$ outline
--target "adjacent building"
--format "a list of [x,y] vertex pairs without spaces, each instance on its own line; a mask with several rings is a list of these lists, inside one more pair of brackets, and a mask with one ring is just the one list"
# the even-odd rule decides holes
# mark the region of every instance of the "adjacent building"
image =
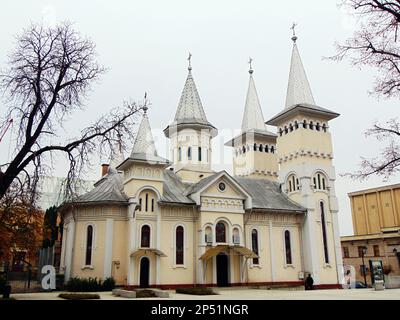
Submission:
[[349,193],[354,231],[354,236],[349,236],[341,237],[343,260],[345,266],[354,267],[356,280],[363,282],[366,280],[368,285],[373,284],[373,270],[371,270],[371,263],[376,263],[381,264],[386,278],[390,285],[400,285],[400,184],[386,186]]

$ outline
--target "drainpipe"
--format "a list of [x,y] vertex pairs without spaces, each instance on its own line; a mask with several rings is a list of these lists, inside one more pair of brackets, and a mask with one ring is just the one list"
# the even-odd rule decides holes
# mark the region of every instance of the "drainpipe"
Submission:
[[[193,283],[196,288],[197,284],[197,249],[196,236],[198,231],[197,228],[197,223],[198,217],[194,215],[193,220],[193,244]],[[195,215],[196,212],[195,212],[192,207],[192,211]]]

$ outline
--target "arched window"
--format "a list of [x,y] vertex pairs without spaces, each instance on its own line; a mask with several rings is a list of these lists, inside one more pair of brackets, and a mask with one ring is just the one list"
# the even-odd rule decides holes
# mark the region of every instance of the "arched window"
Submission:
[[327,190],[327,180],[324,174],[323,174],[319,172],[315,174],[313,178],[313,188],[316,190],[324,191]]
[[259,150],[261,153],[263,150],[263,145],[261,144],[260,143],[258,151]]
[[296,131],[299,127],[298,121],[295,121],[294,129],[295,127]]
[[283,132],[282,128],[280,128],[279,131],[280,136],[282,136]]
[[[252,242],[252,250],[257,256],[259,252],[258,247],[258,233],[256,229],[253,229],[251,234]],[[253,264],[258,265],[259,263],[259,258],[253,258]]]
[[270,149],[271,153],[274,153],[275,151],[274,145],[273,147],[272,145]]
[[307,122],[305,119],[303,122],[303,128],[306,129],[307,127]]
[[284,128],[285,135],[286,134],[288,133],[288,129],[286,125]]
[[246,153],[246,147],[244,145],[242,148],[242,153]]
[[288,177],[287,184],[288,191],[289,193],[294,192],[300,190],[300,185],[299,180],[295,174],[292,174]]
[[326,221],[324,204],[321,200],[320,205],[321,218],[322,232],[323,239],[324,255],[324,260],[328,265],[329,261],[328,247],[327,238]]
[[143,225],[141,229],[141,247],[145,248],[149,248],[150,246],[150,238],[151,234],[150,233],[150,227],[147,225]]
[[176,265],[183,265],[184,263],[184,229],[182,226],[178,226],[176,229]]
[[202,160],[202,148],[200,147],[198,147],[198,161],[201,162]]
[[145,196],[145,212],[148,212],[148,199],[149,201],[148,193],[146,193]]
[[93,226],[91,225],[90,224],[87,228],[86,245],[85,264],[85,265],[90,266],[92,261],[92,257],[93,241]]
[[316,128],[317,129],[315,130],[320,131],[320,125],[317,121]]
[[192,149],[193,148],[189,147],[188,146],[187,153],[188,160],[191,160],[192,158]]
[[269,150],[268,145],[265,145],[265,152],[268,153],[269,153]]
[[289,126],[290,132],[294,131],[293,130],[293,126],[291,122]]
[[222,222],[218,222],[216,226],[216,242],[226,243],[226,227],[224,223]]
[[257,151],[257,145],[258,144],[254,143],[253,150],[256,151]]
[[234,227],[233,232],[232,238],[234,245],[239,245],[240,243],[240,236],[239,229]]
[[327,133],[327,127],[325,123],[322,125],[322,128],[325,133],[326,131]]
[[207,244],[211,244],[212,242],[212,228],[209,226],[205,228],[205,241]]
[[180,146],[178,149],[178,161],[182,161],[182,149]]
[[313,122],[311,120],[309,124],[309,129],[313,130],[314,128]]
[[287,265],[291,265],[292,263],[292,258],[291,243],[291,239],[290,232],[291,231],[287,230],[284,232],[285,242],[285,251],[286,263]]
[[154,201],[155,203],[154,197],[151,201],[151,212],[154,212]]

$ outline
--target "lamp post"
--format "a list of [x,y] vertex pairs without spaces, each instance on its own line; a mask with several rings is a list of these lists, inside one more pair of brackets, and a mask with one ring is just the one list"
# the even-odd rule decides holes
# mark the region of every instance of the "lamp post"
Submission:
[[362,257],[363,269],[364,283],[367,288],[366,272],[366,268],[365,264],[364,257],[367,251],[367,247],[365,246],[364,246],[361,251],[362,251]]

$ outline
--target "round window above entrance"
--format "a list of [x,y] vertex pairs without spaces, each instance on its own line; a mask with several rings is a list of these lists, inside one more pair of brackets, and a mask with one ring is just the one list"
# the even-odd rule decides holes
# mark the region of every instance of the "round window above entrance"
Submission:
[[222,192],[226,190],[226,184],[224,182],[220,182],[218,186],[219,190]]

